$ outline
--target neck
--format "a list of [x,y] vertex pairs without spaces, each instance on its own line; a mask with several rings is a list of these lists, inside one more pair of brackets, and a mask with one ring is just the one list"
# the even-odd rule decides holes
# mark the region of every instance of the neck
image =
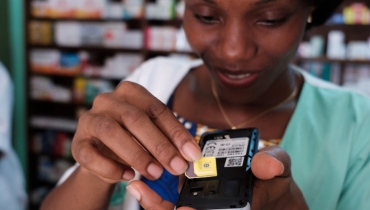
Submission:
[[273,106],[282,102],[289,97],[298,85],[300,91],[301,82],[295,71],[296,70],[288,69],[281,72],[282,73],[275,78],[270,81],[264,81],[265,85],[254,86],[247,89],[238,91],[226,89],[216,85],[216,89],[219,95],[220,100],[222,104],[226,109],[245,108],[251,109],[262,110]]

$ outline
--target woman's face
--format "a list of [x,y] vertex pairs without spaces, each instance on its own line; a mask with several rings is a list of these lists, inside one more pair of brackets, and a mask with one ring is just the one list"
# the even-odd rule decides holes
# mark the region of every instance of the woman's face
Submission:
[[200,56],[218,84],[222,84],[223,87],[233,90],[238,89],[243,89],[251,91],[265,89],[269,87],[286,72],[288,63],[295,54],[302,37],[306,24],[307,18],[311,11],[310,6],[302,0],[186,0],[186,8],[184,20],[184,28],[189,42],[195,53]]

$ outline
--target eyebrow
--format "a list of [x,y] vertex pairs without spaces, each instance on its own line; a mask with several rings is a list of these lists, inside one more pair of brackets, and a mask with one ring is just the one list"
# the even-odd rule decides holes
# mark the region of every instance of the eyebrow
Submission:
[[213,0],[202,0],[204,1],[211,4],[217,5],[217,3]]
[[257,5],[261,5],[270,3],[275,1],[277,0],[259,0],[259,1],[254,4]]
[[[259,0],[259,1],[254,4],[256,5],[261,5],[276,1],[277,0]],[[217,3],[213,0],[203,0],[203,1],[208,3],[217,5]]]

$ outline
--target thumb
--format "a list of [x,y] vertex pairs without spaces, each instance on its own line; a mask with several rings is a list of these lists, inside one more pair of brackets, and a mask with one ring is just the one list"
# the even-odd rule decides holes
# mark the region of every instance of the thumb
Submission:
[[267,180],[271,179],[275,177],[285,177],[290,176],[290,170],[291,162],[288,154],[284,150],[279,147],[267,147],[262,149],[257,153],[254,156],[252,160],[251,166],[253,174],[259,179],[263,180]]

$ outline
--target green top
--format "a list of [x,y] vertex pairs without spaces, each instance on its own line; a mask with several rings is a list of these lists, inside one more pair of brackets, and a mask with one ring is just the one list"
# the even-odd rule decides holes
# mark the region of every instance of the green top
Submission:
[[291,119],[280,146],[288,152],[292,161],[292,171],[294,179],[302,191],[310,209],[341,210],[354,209],[359,210],[370,209],[370,99],[364,96],[338,88],[305,74],[305,83],[296,109]]

